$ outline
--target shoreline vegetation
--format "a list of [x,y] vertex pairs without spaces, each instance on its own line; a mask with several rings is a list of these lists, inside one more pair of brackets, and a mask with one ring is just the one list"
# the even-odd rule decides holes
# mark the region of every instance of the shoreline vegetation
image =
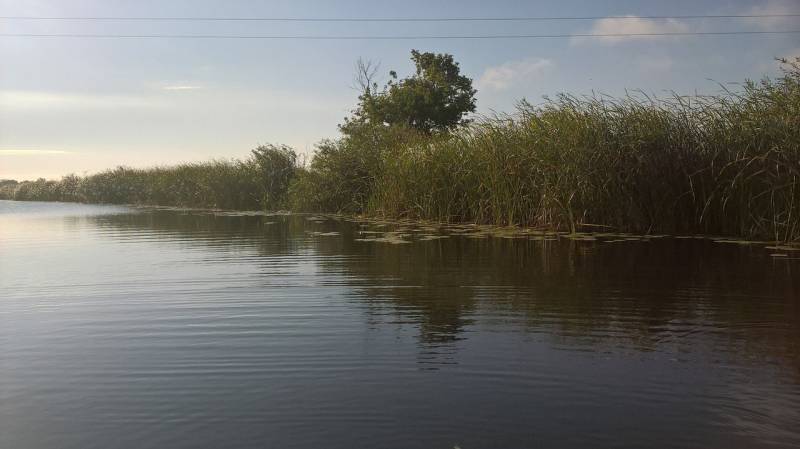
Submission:
[[[380,92],[368,82],[362,92],[360,109],[341,126],[342,136],[320,142],[311,161],[301,164],[295,150],[281,145],[259,146],[247,159],[213,161],[143,169],[120,167],[88,176],[67,175],[60,180],[0,181],[0,199],[146,205],[251,211],[284,210],[446,223],[468,223],[576,232],[588,229],[604,232],[647,234],[701,234],[780,242],[800,242],[800,59],[786,62],[780,78],[744,82],[739,89],[712,96],[673,96],[664,100],[634,93],[622,98],[560,95],[537,106],[522,100],[514,114],[480,118],[470,123],[460,119],[451,126],[426,128],[407,120],[400,124],[368,115],[387,110],[384,100],[411,83],[412,78],[389,84]],[[419,68],[427,54],[414,53]]]

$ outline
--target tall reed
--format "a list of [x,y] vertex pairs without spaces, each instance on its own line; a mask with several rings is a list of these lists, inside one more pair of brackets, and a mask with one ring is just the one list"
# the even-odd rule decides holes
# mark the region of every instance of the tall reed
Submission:
[[84,177],[69,175],[58,181],[39,180],[30,182],[0,184],[0,198],[21,200],[66,201],[97,203],[161,205],[168,206],[246,210],[280,209],[286,207],[288,186],[297,169],[297,158],[295,152],[284,146],[269,145],[256,148],[249,159],[241,160],[219,160],[201,163],[188,163],[165,167],[157,167],[141,169],[120,167]]
[[786,241],[800,241],[800,59],[785,64],[785,73],[778,79],[744,83],[739,89],[712,96],[678,96],[658,100],[641,93],[621,97],[560,95],[537,106],[521,101],[515,114],[488,117],[449,133],[425,134],[395,126],[350,127],[341,139],[322,141],[309,166],[299,166],[295,152],[284,146],[259,147],[248,160],[216,161],[146,169],[119,168],[86,177],[68,176],[59,181],[0,182],[0,198],[147,204],[236,209],[275,209],[287,207],[297,211],[334,212],[445,221],[532,226],[571,230],[591,228],[644,233],[701,233]]
[[[795,61],[779,79],[744,83],[739,91],[712,96],[653,98],[641,93],[620,98],[561,95],[537,107],[522,101],[516,114],[489,117],[449,134],[429,136],[369,131],[379,138],[364,146],[363,137],[349,135],[322,148],[305,174],[297,179],[292,200],[297,208],[319,211],[340,211],[422,219],[547,227],[571,230],[592,227],[638,232],[707,233],[785,241],[800,239],[800,70]],[[314,194],[331,192],[348,201],[314,202]],[[354,179],[364,181],[354,189]]]

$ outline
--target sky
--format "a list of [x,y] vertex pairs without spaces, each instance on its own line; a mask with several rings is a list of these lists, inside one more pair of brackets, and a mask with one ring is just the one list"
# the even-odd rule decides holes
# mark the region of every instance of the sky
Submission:
[[[86,174],[121,165],[142,167],[183,162],[246,157],[252,148],[265,143],[285,143],[308,157],[318,141],[338,136],[337,126],[356,104],[358,92],[353,88],[354,64],[359,57],[379,62],[383,81],[392,68],[401,76],[411,74],[410,49],[454,54],[464,74],[474,79],[479,114],[514,111],[516,102],[524,98],[536,104],[559,93],[620,95],[635,88],[656,95],[720,92],[721,86],[780,73],[774,58],[800,56],[800,34],[716,36],[455,40],[261,40],[62,38],[0,36],[0,179],[58,178],[69,173]],[[187,17],[400,18],[566,16],[650,16],[800,13],[800,0],[673,0],[439,1],[181,0],[0,0],[0,16]],[[41,21],[0,19],[0,34],[139,34],[318,35],[334,36],[550,34],[800,30],[800,17],[747,19],[604,19],[543,22],[311,22]]]

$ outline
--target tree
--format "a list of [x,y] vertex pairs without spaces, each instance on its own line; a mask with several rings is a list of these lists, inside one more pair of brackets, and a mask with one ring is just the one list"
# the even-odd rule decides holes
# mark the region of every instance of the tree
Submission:
[[371,93],[377,91],[377,84],[375,81],[380,65],[380,64],[370,60],[366,60],[359,58],[355,65],[356,75],[355,73],[353,88],[360,92],[360,96],[371,95]]
[[289,185],[297,169],[297,156],[293,149],[284,145],[275,145],[269,144],[260,146],[251,151],[251,159],[257,168],[262,185],[262,200],[264,208],[274,210],[285,206]]
[[460,74],[460,67],[450,54],[423,53],[412,49],[411,58],[416,67],[415,73],[409,77],[398,81],[396,71],[390,71],[390,81],[379,91],[376,84],[372,83],[374,76],[374,66],[368,65],[360,61],[357,67],[359,72],[358,78],[361,91],[358,108],[340,127],[343,133],[349,134],[364,125],[405,126],[427,133],[446,131],[468,122],[464,115],[475,111],[475,96],[476,90],[472,88],[472,80]]

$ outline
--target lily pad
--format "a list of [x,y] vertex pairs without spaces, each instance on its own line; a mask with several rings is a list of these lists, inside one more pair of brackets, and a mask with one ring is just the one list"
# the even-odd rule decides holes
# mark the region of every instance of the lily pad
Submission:
[[449,236],[447,235],[423,235],[417,240],[422,241],[429,241],[449,238]]

